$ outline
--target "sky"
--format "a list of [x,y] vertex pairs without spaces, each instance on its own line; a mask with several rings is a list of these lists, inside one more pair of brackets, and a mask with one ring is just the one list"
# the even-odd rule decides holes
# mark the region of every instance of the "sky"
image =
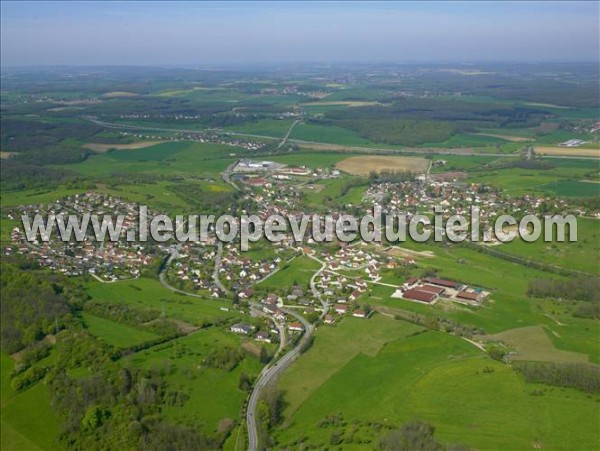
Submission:
[[278,63],[396,62],[400,63],[451,62],[595,62],[599,61],[600,19],[600,2],[521,1],[515,2],[299,2],[284,1],[274,2],[89,2],[19,1],[1,0],[0,61],[3,66],[76,65],[116,65],[209,66]]

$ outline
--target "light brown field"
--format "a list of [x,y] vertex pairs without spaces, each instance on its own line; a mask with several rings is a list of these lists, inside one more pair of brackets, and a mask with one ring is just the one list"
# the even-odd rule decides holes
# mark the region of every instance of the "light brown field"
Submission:
[[587,355],[576,352],[560,350],[556,348],[548,335],[542,326],[529,326],[520,328],[512,329],[490,336],[490,338],[502,341],[517,349],[517,354],[511,357],[511,360],[549,361],[560,363],[587,363],[589,359]]
[[104,94],[103,97],[107,98],[128,97],[133,97],[138,96],[138,94],[130,92],[122,91],[112,91],[114,92],[109,92]]
[[529,102],[525,102],[525,105],[534,106],[545,107],[559,109],[571,109],[571,107],[559,105],[545,103]]
[[18,152],[12,152],[4,151],[0,151],[0,159],[7,159],[13,156],[18,154]]
[[484,136],[498,138],[514,142],[529,142],[534,141],[533,139],[529,138],[516,136],[499,134],[481,133],[473,133],[473,135],[480,136]]
[[161,141],[142,141],[128,144],[109,144],[91,143],[87,143],[83,145],[84,148],[95,152],[104,153],[110,150],[135,150],[150,147],[161,143]]
[[569,148],[565,147],[545,146],[535,146],[535,153],[545,155],[570,156],[575,156],[596,157],[600,158],[600,148],[593,149],[583,148]]
[[422,173],[426,172],[429,166],[429,160],[419,157],[389,156],[361,156],[357,157],[351,157],[341,161],[336,164],[336,168],[345,172],[356,175],[368,175],[372,172],[391,171],[409,171],[415,173]]
[[336,105],[352,107],[364,106],[368,106],[381,105],[376,101],[326,101],[322,102],[308,102],[300,104],[303,106],[334,106]]

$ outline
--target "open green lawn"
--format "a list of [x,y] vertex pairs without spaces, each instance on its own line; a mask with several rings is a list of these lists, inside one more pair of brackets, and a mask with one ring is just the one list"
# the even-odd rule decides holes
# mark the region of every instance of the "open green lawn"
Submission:
[[[560,278],[560,276],[523,266],[466,248],[454,247],[448,249],[431,245],[421,245],[419,250],[430,250],[436,253],[434,257],[420,259],[420,267],[414,274],[419,275],[425,268],[437,269],[439,276],[466,283],[473,287],[481,287],[491,291],[490,295],[481,307],[469,307],[443,300],[432,306],[389,297],[395,292],[393,287],[370,285],[370,295],[364,295],[360,300],[375,306],[382,306],[391,314],[398,310],[446,317],[462,324],[471,325],[482,329],[490,335],[507,330],[527,326],[542,325],[550,331],[549,335],[557,349],[577,352],[587,355],[590,361],[596,363],[600,363],[600,344],[597,339],[600,329],[600,325],[597,321],[572,318],[571,310],[558,311],[555,315],[556,306],[545,300],[528,298],[526,294],[529,281],[535,278]],[[555,316],[561,322],[569,325],[562,327],[557,325],[555,320],[546,315]]]
[[204,322],[211,322],[217,319],[238,316],[235,312],[222,312],[219,307],[231,307],[231,302],[212,299],[201,299],[175,293],[163,287],[158,280],[143,278],[139,279],[112,283],[103,283],[93,280],[87,283],[87,290],[94,300],[106,302],[125,304],[140,308],[151,308],[164,310],[166,316],[201,326]]
[[[467,182],[488,184],[502,189],[508,194],[516,196],[535,193],[550,193],[559,194],[554,190],[567,189],[570,196],[581,197],[592,196],[598,189],[596,184],[590,183],[586,183],[571,181],[575,178],[583,178],[585,173],[590,172],[591,167],[586,168],[562,167],[557,166],[556,168],[547,170],[536,170],[515,168],[501,169],[490,171],[470,172]],[[581,194],[577,194],[578,185],[581,189]],[[579,185],[586,185],[581,187]]]
[[[497,250],[554,266],[578,270],[597,275],[600,267],[600,221],[596,219],[578,217],[577,222],[577,242],[545,242],[542,238],[530,243],[517,238],[509,243],[504,243],[496,247]],[[565,236],[568,240],[568,231]]]
[[567,180],[563,181],[553,182],[540,186],[540,188],[554,193],[559,196],[584,198],[585,197],[589,197],[600,196],[600,183],[592,182],[587,182],[575,180]]
[[[341,428],[316,426],[319,421],[330,415],[342,414],[347,425],[343,428],[344,445],[351,449],[353,440],[358,438],[376,440],[379,434],[364,426],[354,435],[355,419],[362,425],[368,421],[398,425],[417,418],[435,425],[437,439],[447,443],[462,443],[478,449],[529,449],[535,442],[546,449],[592,449],[598,442],[597,424],[600,419],[597,400],[577,391],[527,384],[507,366],[483,356],[479,350],[459,338],[440,332],[428,332],[423,334],[391,341],[379,352],[374,355],[359,354],[331,376],[303,402],[293,416],[287,418],[282,430],[277,432],[276,437],[280,444],[289,444],[300,438],[317,447],[328,446],[331,432]],[[354,335],[357,343],[369,336],[370,329]],[[289,381],[283,379],[280,385],[283,390],[289,387]],[[531,396],[533,390],[543,390],[543,396]],[[318,353],[319,344],[316,340],[314,347]]]
[[0,431],[0,449],[8,451],[56,450],[61,449],[57,442],[59,431],[59,421],[50,405],[50,395],[46,386],[43,381],[22,392],[16,392],[10,385],[10,376],[14,363],[8,355],[1,353],[1,399],[0,420],[1,424]]
[[547,333],[542,326],[529,326],[527,327],[512,329],[492,336],[492,338],[503,341],[516,349],[517,354],[511,357],[512,360],[542,361],[551,361],[561,363],[588,363],[588,355],[568,351],[556,350],[552,342]]
[[136,328],[84,312],[82,317],[85,327],[94,335],[111,345],[118,347],[126,347],[152,340],[159,336],[149,331]]
[[261,286],[269,288],[279,289],[283,287],[290,287],[295,283],[307,289],[310,280],[312,276],[320,267],[319,263],[303,255],[293,259],[290,263],[284,264],[279,271],[261,283]]
[[294,128],[289,138],[305,141],[321,142],[334,144],[358,146],[363,145],[369,145],[373,144],[370,140],[363,138],[355,131],[335,126],[307,123],[299,123]]
[[319,387],[351,361],[355,357],[361,353],[372,356],[376,355],[386,343],[398,338],[407,336],[421,330],[421,327],[402,321],[398,321],[383,315],[376,314],[367,320],[350,317],[345,318],[334,326],[320,326],[316,332],[314,345],[281,377],[280,388],[284,390],[287,404],[285,412],[286,418],[291,418],[296,411]]
[[286,134],[293,123],[293,120],[289,119],[282,120],[278,119],[262,119],[255,122],[246,122],[239,124],[226,127],[225,130],[245,133],[259,135],[276,137],[277,138],[283,138]]
[[219,429],[219,421],[227,419],[239,421],[242,404],[248,395],[238,389],[238,381],[242,372],[252,376],[258,374],[262,366],[254,355],[247,353],[243,361],[231,371],[202,366],[202,361],[212,351],[224,346],[239,348],[244,339],[232,333],[214,327],[199,331],[175,341],[140,352],[124,360],[123,364],[139,367],[165,369],[165,378],[170,388],[185,392],[190,398],[181,406],[166,406],[162,412],[169,420],[190,424],[212,435]]
[[494,137],[476,135],[464,133],[458,133],[453,135],[449,138],[443,141],[422,144],[422,147],[458,148],[459,147],[490,147],[492,150],[496,144],[502,144],[506,142],[506,140]]
[[110,158],[118,161],[127,162],[152,161],[160,161],[170,157],[187,148],[190,144],[187,142],[165,142],[150,147],[132,150],[117,150],[107,154]]

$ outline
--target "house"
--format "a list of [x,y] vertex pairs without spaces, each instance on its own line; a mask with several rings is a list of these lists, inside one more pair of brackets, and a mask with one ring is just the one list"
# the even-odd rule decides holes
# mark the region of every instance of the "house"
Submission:
[[267,314],[271,314],[271,315],[275,314],[278,310],[276,306],[269,304],[263,304],[263,312]]
[[273,293],[269,293],[264,302],[270,304],[275,304],[277,303],[279,299],[277,295]]
[[297,322],[293,322],[289,324],[288,329],[288,330],[293,331],[303,331],[304,329],[301,323]]
[[417,301],[427,303],[431,303],[437,299],[437,294],[431,292],[425,291],[418,289],[409,289],[403,293],[403,298]]
[[360,292],[355,290],[350,294],[349,299],[350,301],[354,301],[358,299],[359,298],[361,294]]
[[263,331],[259,331],[255,336],[255,340],[258,341],[264,342],[271,343],[268,332]]
[[354,310],[353,315],[355,317],[361,318],[365,318],[367,317],[367,313],[363,310],[359,309],[355,309],[357,310]]
[[334,309],[337,313],[342,315],[346,313],[347,309],[347,305],[337,304],[334,306]]
[[273,316],[274,316],[275,319],[279,321],[284,321],[286,317],[285,314],[285,312],[279,309],[277,309]]
[[333,316],[329,314],[326,314],[324,318],[324,323],[330,325],[335,323],[335,320]]
[[241,290],[238,295],[240,299],[245,299],[249,298],[253,295],[253,291],[251,289],[247,288],[242,290]]
[[231,331],[235,333],[247,335],[251,333],[253,329],[251,325],[240,323],[232,325],[231,327]]

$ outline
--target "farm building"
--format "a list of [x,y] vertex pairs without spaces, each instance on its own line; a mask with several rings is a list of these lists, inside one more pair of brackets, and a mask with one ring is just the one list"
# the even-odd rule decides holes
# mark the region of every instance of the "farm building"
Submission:
[[461,287],[461,284],[457,282],[433,277],[428,277],[423,279],[424,282],[434,285],[441,286],[447,288],[451,288],[457,290]]
[[415,277],[412,277],[408,279],[403,283],[403,288],[407,289],[413,287],[419,280],[419,279]]
[[442,287],[425,284],[425,285],[418,287],[418,290],[424,291],[436,294],[436,295],[440,295],[445,292],[445,289]]
[[472,301],[479,301],[482,294],[478,293],[464,290],[459,292],[456,295],[457,298]]
[[404,298],[421,302],[427,303],[431,303],[437,299],[437,294],[431,292],[425,291],[418,289],[411,289],[404,292],[403,295]]

